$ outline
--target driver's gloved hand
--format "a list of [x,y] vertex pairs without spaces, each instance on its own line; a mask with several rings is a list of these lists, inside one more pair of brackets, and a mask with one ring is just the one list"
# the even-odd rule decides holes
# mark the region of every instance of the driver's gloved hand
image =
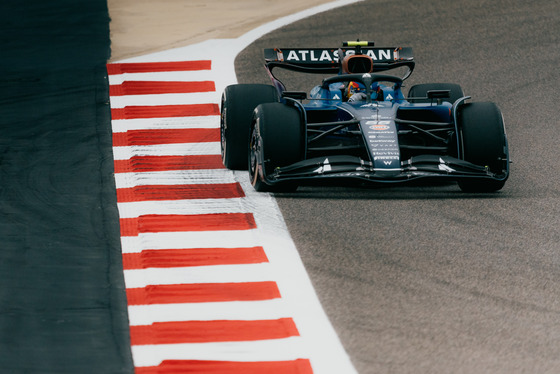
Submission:
[[366,100],[366,94],[362,92],[360,92],[353,94],[348,100],[348,102],[353,102],[362,101]]

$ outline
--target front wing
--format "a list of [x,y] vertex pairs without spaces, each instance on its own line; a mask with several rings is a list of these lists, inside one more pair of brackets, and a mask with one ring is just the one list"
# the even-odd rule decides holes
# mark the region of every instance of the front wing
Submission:
[[326,184],[330,180],[351,179],[377,183],[402,183],[423,178],[443,178],[453,180],[472,178],[482,179],[503,180],[507,179],[508,171],[500,175],[491,172],[488,167],[479,166],[463,160],[448,156],[426,155],[412,157],[408,160],[402,161],[400,167],[391,169],[383,168],[384,169],[375,168],[371,161],[366,161],[358,157],[350,156],[341,156],[319,157],[302,161],[283,167],[278,167],[269,175],[264,175],[265,183],[273,185],[287,181],[297,182],[316,181],[323,180]]

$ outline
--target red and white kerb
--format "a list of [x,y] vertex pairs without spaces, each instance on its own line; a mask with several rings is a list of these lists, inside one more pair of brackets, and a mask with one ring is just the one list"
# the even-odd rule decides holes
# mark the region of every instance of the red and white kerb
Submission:
[[276,255],[267,250],[266,233],[260,232],[253,205],[246,202],[246,194],[232,172],[224,168],[220,160],[219,95],[211,78],[212,61],[188,61],[153,63],[117,63],[108,65],[112,119],[114,161],[126,290],[127,294],[132,354],[137,374],[168,373],[230,373],[307,374],[313,372],[307,344],[278,279],[280,265],[274,263]]

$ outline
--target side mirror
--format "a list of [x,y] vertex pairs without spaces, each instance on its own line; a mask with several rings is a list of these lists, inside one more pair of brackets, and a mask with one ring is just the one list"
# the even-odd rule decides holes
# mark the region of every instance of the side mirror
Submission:
[[282,93],[282,97],[286,97],[298,100],[303,100],[307,99],[307,94],[306,92],[292,91],[283,91]]
[[450,90],[431,90],[427,92],[427,98],[430,99],[439,99],[450,98]]

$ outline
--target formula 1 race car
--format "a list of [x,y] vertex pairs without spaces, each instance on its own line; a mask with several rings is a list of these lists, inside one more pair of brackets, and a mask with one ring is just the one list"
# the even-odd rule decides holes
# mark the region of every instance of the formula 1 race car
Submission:
[[[291,191],[301,185],[315,182],[326,183],[347,180],[376,183],[400,183],[429,178],[456,180],[461,190],[469,192],[490,192],[502,189],[509,174],[509,152],[501,111],[491,102],[466,103],[469,99],[458,84],[442,83],[419,84],[412,86],[405,97],[402,91],[403,81],[410,76],[415,66],[411,48],[375,48],[373,42],[344,42],[339,49],[264,49],[265,66],[273,85],[251,84],[237,84],[226,87],[221,100],[221,147],[222,161],[227,168],[248,170],[252,185],[258,191]],[[308,92],[289,91],[273,73],[274,68],[287,69],[294,72],[329,75]],[[401,77],[379,73],[398,68],[406,73]]]

